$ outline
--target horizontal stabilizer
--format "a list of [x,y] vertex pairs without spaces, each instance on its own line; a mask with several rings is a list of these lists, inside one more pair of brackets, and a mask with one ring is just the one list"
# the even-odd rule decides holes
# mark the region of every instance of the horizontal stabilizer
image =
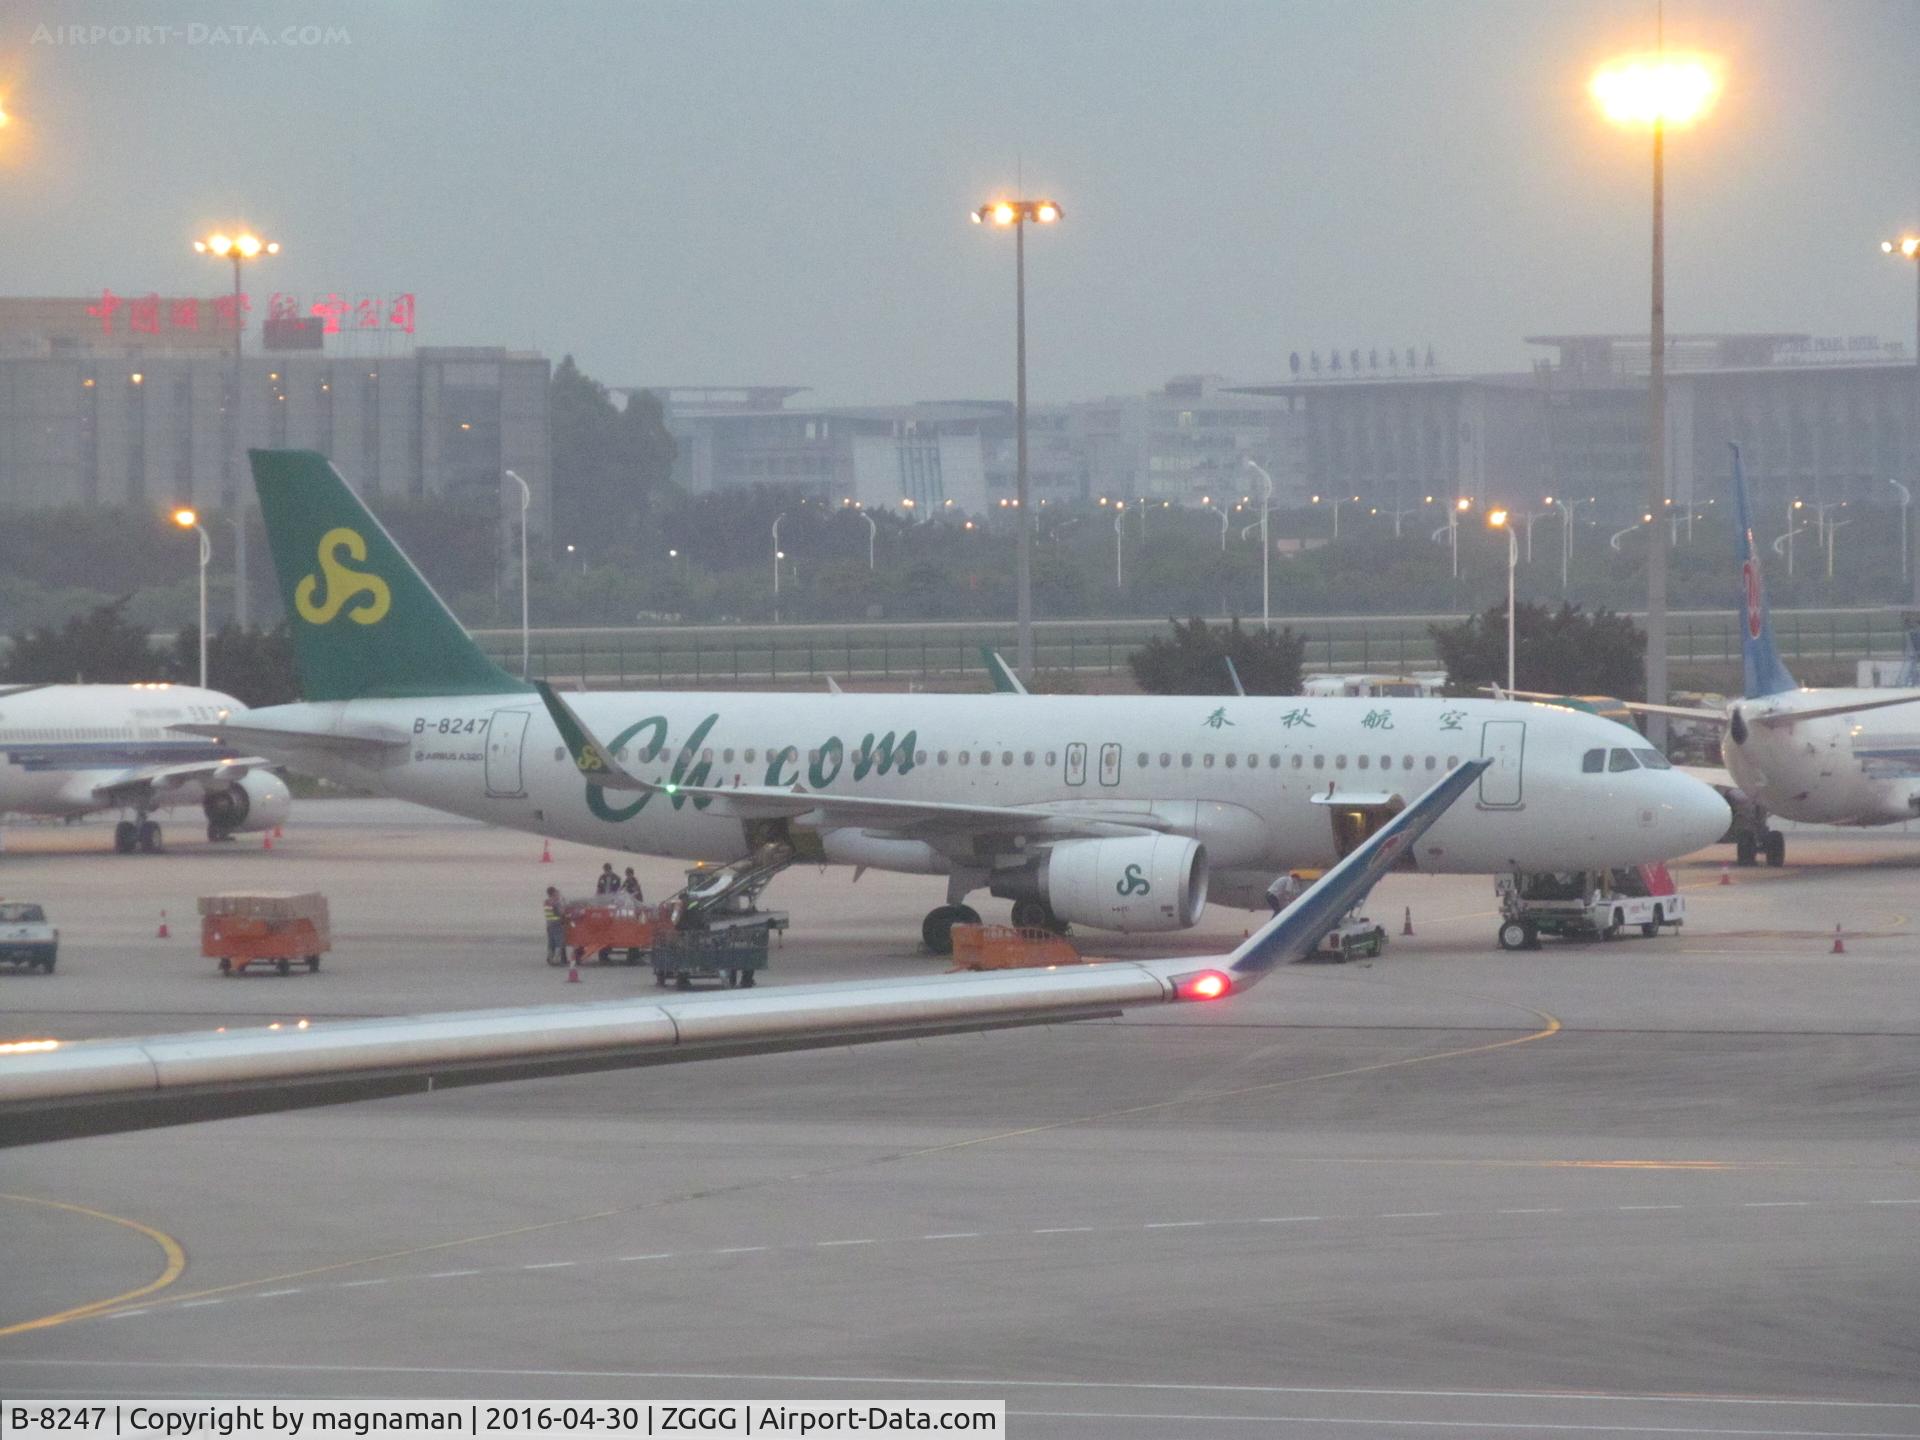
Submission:
[[1751,717],[1755,723],[1771,728],[1785,728],[1803,721],[1849,715],[1903,704],[1920,703],[1920,690],[1899,693],[1883,698],[1843,703],[1804,709],[1786,709],[1763,715]]

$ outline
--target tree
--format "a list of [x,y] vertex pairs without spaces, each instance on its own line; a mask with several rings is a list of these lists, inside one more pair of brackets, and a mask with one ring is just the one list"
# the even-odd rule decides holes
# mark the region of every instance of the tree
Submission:
[[[1604,609],[1588,615],[1579,606],[1563,602],[1557,611],[1535,602],[1521,602],[1515,610],[1515,680],[1520,688],[1570,695],[1601,694],[1630,699],[1641,698],[1645,637],[1628,618]],[[1506,608],[1503,602],[1454,626],[1429,625],[1439,656],[1447,668],[1449,691],[1469,694],[1506,679]]]
[[634,393],[622,410],[605,386],[583,373],[569,354],[554,371],[550,391],[554,539],[562,544],[573,543],[589,553],[602,554],[611,543],[633,543],[644,535],[653,496],[668,485],[677,447],[666,427],[661,402],[650,392]]
[[[289,626],[284,622],[271,629],[241,628],[230,624],[209,635],[208,660],[208,687],[230,694],[249,707],[288,703],[301,698]],[[169,669],[180,680],[198,679],[198,629],[188,625],[176,635]]]
[[1184,624],[1170,619],[1171,637],[1156,636],[1129,656],[1129,664],[1141,689],[1149,694],[1182,695],[1229,695],[1236,692],[1226,662],[1230,658],[1248,695],[1287,695],[1299,693],[1305,640],[1288,626],[1276,631],[1245,630],[1237,616],[1225,627],[1213,628],[1197,615]]
[[12,635],[3,675],[11,683],[120,683],[168,678],[168,661],[151,647],[147,630],[125,619],[122,612],[132,596],[124,595],[58,625],[43,625]]

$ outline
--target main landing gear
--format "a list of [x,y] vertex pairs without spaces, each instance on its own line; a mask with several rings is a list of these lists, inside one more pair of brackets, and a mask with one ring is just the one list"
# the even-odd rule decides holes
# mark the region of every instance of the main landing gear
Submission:
[[1036,898],[1027,898],[1014,901],[1011,911],[1011,923],[1018,928],[1044,930],[1064,935],[1069,928],[1066,922],[1060,920],[1046,901]]
[[1784,863],[1786,847],[1784,833],[1769,828],[1757,834],[1741,834],[1736,839],[1736,861],[1739,866],[1748,867],[1755,865],[1758,858],[1763,857],[1767,866],[1771,868],[1780,868]]
[[951,954],[953,949],[952,927],[957,924],[981,924],[981,915],[971,907],[963,904],[951,904],[935,908],[923,919],[922,938],[929,951],[940,956]]
[[131,854],[137,850],[143,853],[159,853],[162,848],[161,828],[158,822],[142,817],[138,822],[123,820],[116,825],[114,835],[114,848],[118,854]]

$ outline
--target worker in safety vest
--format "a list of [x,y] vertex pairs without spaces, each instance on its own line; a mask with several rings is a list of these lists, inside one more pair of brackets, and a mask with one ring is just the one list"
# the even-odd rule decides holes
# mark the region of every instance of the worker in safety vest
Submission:
[[562,898],[556,887],[550,886],[546,890],[543,909],[547,942],[547,959],[549,963],[556,964],[565,963],[565,926],[562,908]]

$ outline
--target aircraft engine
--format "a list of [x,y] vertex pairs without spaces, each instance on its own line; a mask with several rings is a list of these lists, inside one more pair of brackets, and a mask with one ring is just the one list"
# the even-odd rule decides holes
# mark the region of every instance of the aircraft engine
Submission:
[[290,790],[280,778],[267,771],[251,771],[222,789],[210,791],[203,800],[203,809],[211,832],[223,834],[271,829],[286,822],[291,810]]
[[1101,929],[1138,933],[1180,930],[1196,925],[1206,906],[1209,872],[1205,845],[1181,836],[1145,837],[1067,841],[1053,846],[1038,872],[1040,892],[1060,920]]

